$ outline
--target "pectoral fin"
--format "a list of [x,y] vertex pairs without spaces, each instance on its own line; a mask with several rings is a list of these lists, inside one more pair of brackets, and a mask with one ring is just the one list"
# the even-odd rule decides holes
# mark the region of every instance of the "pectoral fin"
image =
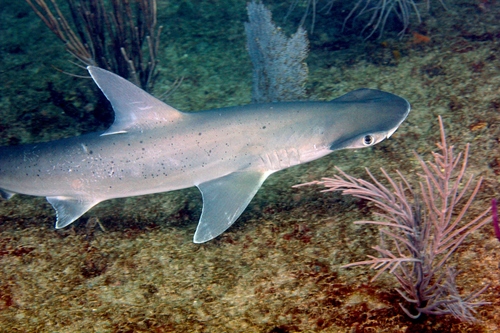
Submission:
[[15,195],[15,193],[13,192],[8,191],[0,188],[0,197],[2,197],[2,198],[7,200],[11,198],[11,197]]
[[55,227],[58,229],[63,228],[72,223],[100,201],[92,199],[67,197],[63,196],[59,196],[55,197],[46,197],[47,201],[51,204],[56,211],[57,220]]
[[242,171],[229,174],[223,177],[197,185],[202,194],[203,200],[203,208],[199,223],[194,236],[194,243],[201,243],[206,242],[220,235],[232,225],[245,209],[270,173],[265,173],[253,171]]

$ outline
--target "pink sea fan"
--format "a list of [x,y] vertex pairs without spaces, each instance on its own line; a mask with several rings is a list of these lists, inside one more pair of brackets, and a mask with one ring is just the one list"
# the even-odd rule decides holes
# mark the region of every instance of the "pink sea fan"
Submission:
[[379,227],[381,236],[380,244],[372,248],[378,252],[378,256],[368,256],[368,260],[347,264],[342,267],[369,265],[371,269],[378,270],[372,281],[387,271],[394,275],[399,283],[397,290],[407,303],[399,305],[409,317],[418,318],[422,313],[438,315],[451,314],[462,320],[473,322],[475,308],[488,303],[478,300],[478,296],[486,290],[487,286],[466,296],[460,295],[455,282],[458,272],[448,264],[448,260],[462,243],[466,237],[491,221],[490,207],[476,216],[468,217],[467,213],[480,189],[482,178],[475,182],[472,176],[465,177],[469,147],[468,143],[463,153],[455,154],[453,148],[447,145],[442,121],[440,117],[441,143],[436,144],[441,152],[432,152],[433,161],[425,162],[419,155],[415,153],[421,169],[420,180],[414,188],[403,174],[397,171],[397,180],[381,169],[388,186],[383,185],[367,168],[370,181],[355,178],[338,169],[338,176],[300,185],[320,184],[327,188],[323,192],[341,191],[343,195],[351,195],[371,202],[379,209],[375,214],[377,220],[358,221],[354,224],[371,224]]

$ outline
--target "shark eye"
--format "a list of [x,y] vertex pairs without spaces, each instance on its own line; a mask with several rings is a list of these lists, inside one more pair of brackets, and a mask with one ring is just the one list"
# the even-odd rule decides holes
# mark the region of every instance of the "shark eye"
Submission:
[[365,135],[363,139],[363,143],[365,146],[369,146],[373,144],[374,144],[375,140],[375,138],[371,135]]

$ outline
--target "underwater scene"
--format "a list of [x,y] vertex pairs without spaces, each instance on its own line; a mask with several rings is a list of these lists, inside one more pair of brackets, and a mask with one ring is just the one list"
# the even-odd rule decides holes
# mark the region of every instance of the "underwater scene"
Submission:
[[0,2],[0,332],[417,332],[500,332],[500,231],[497,206],[500,199],[500,1],[494,0],[35,0]]

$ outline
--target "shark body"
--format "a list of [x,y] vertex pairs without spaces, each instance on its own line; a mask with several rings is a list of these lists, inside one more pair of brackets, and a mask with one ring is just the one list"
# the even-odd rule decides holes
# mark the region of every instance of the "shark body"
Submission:
[[160,101],[121,77],[97,67],[88,67],[91,76],[112,104],[115,114],[115,121],[107,131],[42,143],[0,148],[0,194],[7,199],[16,193],[46,197],[57,212],[56,228],[62,228],[70,224],[99,202],[109,199],[169,191],[195,186],[201,191],[203,200],[202,214],[194,237],[194,243],[202,243],[217,237],[233,224],[242,213],[267,177],[274,172],[319,158],[339,149],[368,147],[388,138],[408,115],[411,105],[404,99],[392,94],[376,90],[362,89],[351,92],[330,102],[301,102],[258,104],[188,113],[181,112]]

